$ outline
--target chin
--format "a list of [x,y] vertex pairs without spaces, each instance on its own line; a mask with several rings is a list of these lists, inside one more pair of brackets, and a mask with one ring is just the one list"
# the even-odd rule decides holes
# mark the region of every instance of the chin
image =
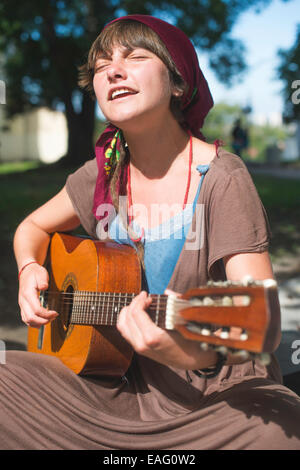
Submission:
[[142,113],[137,115],[117,116],[119,117],[115,119],[112,117],[107,117],[110,123],[124,131],[129,130],[139,130],[143,128],[143,117]]

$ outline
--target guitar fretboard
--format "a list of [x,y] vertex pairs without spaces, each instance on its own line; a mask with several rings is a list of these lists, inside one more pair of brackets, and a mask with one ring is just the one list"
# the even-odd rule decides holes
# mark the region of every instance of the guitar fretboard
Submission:
[[[60,293],[66,297],[63,302],[68,302],[72,306],[70,322],[75,324],[98,325],[116,325],[119,313],[124,306],[128,306],[136,295],[135,293],[99,293],[84,291],[76,291],[71,294]],[[165,327],[166,308],[168,295],[151,295],[152,302],[147,311],[152,320],[160,327]]]

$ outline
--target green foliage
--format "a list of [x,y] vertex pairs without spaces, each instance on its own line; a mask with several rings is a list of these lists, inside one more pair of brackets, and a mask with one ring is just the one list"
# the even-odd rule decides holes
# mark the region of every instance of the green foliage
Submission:
[[226,147],[230,146],[231,136],[231,131],[235,120],[242,115],[242,108],[238,105],[230,105],[226,103],[221,102],[214,105],[214,106],[207,116],[203,129],[203,133],[206,138],[208,142],[212,142],[216,139],[220,139],[224,141]]
[[101,120],[102,119],[96,119],[95,123],[94,138],[94,140],[95,144],[97,140],[100,135],[104,130],[106,126],[106,122]]
[[240,13],[253,6],[263,6],[269,4],[271,0],[256,0],[223,2],[223,0],[190,0],[183,2],[178,0],[142,2],[138,0],[113,1],[83,0],[29,0],[22,2],[18,0],[2,0],[0,7],[0,50],[5,56],[5,73],[7,80],[7,109],[10,114],[22,111],[26,106],[46,105],[52,108],[71,99],[71,104],[74,104],[74,92],[79,93],[77,82],[77,67],[82,64],[93,40],[108,21],[124,13],[137,13],[152,14],[175,23],[185,31],[199,48],[210,52],[210,63],[223,83],[231,83],[232,79],[245,69],[244,50],[240,41],[230,38],[229,34]]
[[224,146],[227,150],[232,151],[231,142],[231,133],[236,119],[241,119],[242,127],[247,128],[249,136],[249,149],[243,153],[243,159],[248,160],[254,160],[258,162],[264,162],[265,160],[267,147],[271,145],[277,145],[284,141],[289,135],[288,129],[284,126],[277,127],[269,124],[261,125],[251,123],[251,119],[245,115],[242,108],[238,105],[231,105],[221,102],[216,104],[209,113],[206,119],[203,129],[203,133],[208,142],[212,143],[215,139],[220,139],[224,142]]
[[141,0],[62,0],[2,0],[0,4],[0,55],[4,55],[4,71],[7,93],[6,113],[10,116],[36,106],[46,106],[53,109],[65,109],[69,132],[69,147],[68,154],[79,163],[85,160],[92,150],[95,107],[89,95],[78,88],[78,67],[84,63],[90,46],[106,23],[114,18],[122,15],[135,13],[150,14],[169,21],[183,29],[199,49],[204,53],[209,51],[209,61],[217,76],[224,84],[232,85],[246,69],[244,45],[238,40],[230,37],[230,33],[240,14],[250,8],[262,8],[269,4],[271,0],[186,0],[170,0],[145,2]]
[[252,157],[246,153],[245,158],[248,159],[253,159],[259,162],[264,162],[266,158],[266,151],[269,146],[277,145],[281,146],[281,142],[282,144],[290,134],[289,130],[284,126],[273,126],[269,124],[264,125],[251,125],[249,129],[250,143],[250,147],[254,153]]
[[0,164],[0,175],[5,174],[20,172],[22,172],[36,168],[40,165],[38,161],[25,161],[23,162],[18,162],[4,163]]

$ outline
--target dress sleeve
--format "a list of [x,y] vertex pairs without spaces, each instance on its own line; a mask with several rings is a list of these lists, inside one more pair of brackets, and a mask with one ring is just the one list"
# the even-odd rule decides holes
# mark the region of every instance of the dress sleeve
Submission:
[[96,227],[97,221],[94,216],[92,211],[95,187],[96,183],[97,173],[98,172],[97,167],[96,159],[88,161],[76,171],[68,176],[66,183],[66,189],[73,205],[74,209],[80,220],[81,224],[87,233],[94,238],[96,237]]
[[238,168],[229,173],[225,173],[218,179],[211,193],[208,205],[208,242],[209,246],[208,265],[209,272],[220,271],[220,265],[224,257],[232,254],[252,252],[262,252],[268,249],[269,241],[271,237],[271,233],[266,213],[251,177],[246,168]]

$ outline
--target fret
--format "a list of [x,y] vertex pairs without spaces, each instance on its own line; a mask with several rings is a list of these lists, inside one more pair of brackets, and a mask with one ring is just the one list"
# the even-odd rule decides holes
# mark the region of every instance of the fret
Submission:
[[81,299],[80,290],[77,294],[77,312],[78,318],[80,321],[80,309]]
[[89,297],[87,292],[85,292],[85,297],[84,295],[85,303],[85,308],[90,322],[92,323],[92,312],[90,307]]
[[104,309],[105,301],[104,303],[105,294],[103,294],[103,298],[101,299],[100,297],[101,301],[101,317],[100,324],[103,324],[103,317]]
[[82,311],[83,317],[87,319],[88,323],[89,321],[89,316],[87,311],[86,296],[85,291],[82,291]]
[[85,308],[84,301],[84,293],[85,292],[81,291],[80,296],[80,313],[83,319],[85,317],[84,312],[84,306]]
[[109,294],[105,294],[107,295],[106,303],[107,301],[106,310],[106,316],[105,322],[106,326],[108,323],[109,307]]
[[90,304],[91,317],[91,322],[95,324],[96,323],[95,308],[95,293],[90,293],[91,301],[90,299],[91,305]]
[[71,321],[75,321],[75,319],[77,315],[77,292],[74,292],[73,299],[72,312]]
[[110,324],[111,320],[112,307],[111,303],[112,301],[112,297],[110,293],[108,293],[107,296],[108,296],[107,305],[106,323],[108,325]]
[[118,306],[117,317],[119,314],[121,309],[120,305],[121,297],[121,293],[119,293],[119,297]]
[[160,299],[160,295],[158,295],[157,298],[156,313],[155,321],[156,325],[158,325],[159,319],[159,315]]
[[82,310],[82,294],[80,290],[78,293],[78,311],[79,317]]
[[94,322],[94,303],[93,298],[94,294],[90,292],[88,292],[86,293],[87,297],[87,303],[90,316],[91,324],[95,323]]
[[85,318],[85,306],[84,291],[81,291],[81,309],[80,307],[82,317]]
[[97,323],[99,323],[99,315],[100,303],[101,302],[97,301],[97,293],[95,293],[94,295],[95,299],[94,297],[95,309],[95,318],[97,319]]
[[95,321],[99,322],[99,302],[97,300],[97,293],[94,293],[94,313]]
[[116,293],[114,291],[113,296],[113,306],[111,314],[111,325],[113,325],[114,316],[116,312],[114,311],[116,310],[115,303],[115,297]]
[[105,316],[104,325],[108,325],[109,324],[109,320],[110,304],[110,293],[105,293]]

